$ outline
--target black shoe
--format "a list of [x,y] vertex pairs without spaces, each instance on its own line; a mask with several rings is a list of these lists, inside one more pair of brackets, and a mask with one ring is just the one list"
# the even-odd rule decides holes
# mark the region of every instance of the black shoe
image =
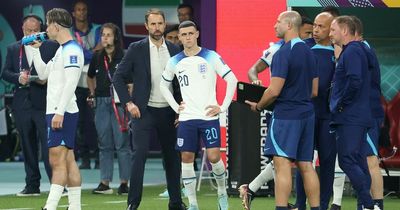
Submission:
[[91,169],[90,162],[90,160],[82,160],[82,162],[80,166],[79,165],[79,169]]
[[127,210],[137,210],[138,208],[138,206],[136,205],[130,204],[127,208]]
[[38,189],[30,189],[26,187],[23,190],[16,194],[16,196],[21,197],[36,196],[40,196],[40,190]]
[[113,192],[113,190],[108,186],[102,183],[100,183],[97,188],[96,188],[91,192],[94,194],[112,194]]
[[334,204],[332,204],[330,210],[341,210],[341,206]]
[[187,209],[187,205],[186,207],[185,203],[181,202],[183,203],[177,204],[175,204],[169,203],[168,207],[169,205],[169,210],[185,210]]
[[118,189],[118,195],[127,195],[129,191],[129,188],[127,183],[121,183]]

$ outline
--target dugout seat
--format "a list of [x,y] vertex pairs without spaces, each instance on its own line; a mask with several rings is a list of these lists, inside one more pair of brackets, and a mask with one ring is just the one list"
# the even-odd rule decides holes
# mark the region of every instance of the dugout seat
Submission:
[[400,152],[395,153],[393,157],[389,158],[384,158],[393,155],[393,147],[399,148],[400,144],[400,91],[391,101],[387,101],[383,100],[384,108],[386,115],[388,121],[390,126],[389,130],[390,146],[382,147],[379,149],[380,154],[384,159],[384,164],[387,168],[392,169],[400,169]]

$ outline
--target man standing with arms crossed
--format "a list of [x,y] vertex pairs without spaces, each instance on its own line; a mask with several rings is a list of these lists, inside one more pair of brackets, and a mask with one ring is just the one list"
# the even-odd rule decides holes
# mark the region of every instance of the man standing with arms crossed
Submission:
[[333,42],[342,47],[342,51],[337,61],[336,69],[333,77],[331,94],[329,107],[332,114],[332,124],[335,130],[336,136],[339,166],[349,178],[354,188],[357,192],[358,197],[365,210],[371,209],[376,210],[381,210],[374,202],[370,194],[371,178],[368,168],[366,155],[363,151],[364,144],[368,144],[365,140],[367,137],[367,129],[372,126],[372,119],[370,103],[371,75],[369,71],[367,55],[358,41],[355,36],[356,26],[351,17],[347,16],[339,16],[332,22],[331,27],[330,36]]
[[[38,49],[34,50],[33,57],[33,62],[41,80],[47,79],[48,83],[47,90],[46,118],[47,124],[48,136],[49,158],[53,173],[50,190],[46,204],[43,209],[50,210],[56,210],[64,188],[67,184],[68,188],[69,210],[81,210],[81,178],[79,170],[75,160],[73,151],[79,111],[76,102],[75,91],[84,63],[83,50],[73,39],[68,29],[72,26],[72,19],[70,15],[66,10],[59,8],[55,8],[47,12],[46,16],[47,22],[47,33],[49,38],[58,42],[60,46],[52,60],[46,65],[42,60]],[[39,47],[41,43],[35,42],[34,47]]]
[[[161,92],[170,105],[179,115],[179,120],[177,144],[177,149],[181,151],[182,163],[182,177],[189,201],[190,205],[189,210],[198,210],[195,187],[196,187],[196,177],[193,165],[195,153],[198,151],[198,143],[200,136],[205,146],[208,159],[211,162],[213,174],[218,186],[218,210],[228,210],[228,205],[225,181],[225,168],[224,164],[220,158],[220,135],[219,114],[227,110],[232,100],[237,82],[235,75],[216,52],[197,46],[197,40],[199,33],[197,26],[191,21],[183,21],[179,27],[179,38],[184,47],[183,51],[170,59],[162,76],[161,85]],[[217,74],[223,78],[227,83],[226,95],[222,105],[219,106],[216,99],[216,84]],[[168,88],[173,80],[175,74],[177,76],[181,87],[183,101],[179,105],[175,100],[171,92]]]
[[275,184],[276,210],[284,210],[288,209],[287,205],[291,190],[292,185],[291,170],[291,162],[295,161],[300,170],[304,179],[304,185],[310,204],[312,210],[319,209],[319,184],[317,174],[312,166],[314,138],[314,111],[311,99],[312,95],[316,95],[318,84],[318,80],[315,59],[310,49],[298,36],[301,23],[301,17],[297,12],[291,11],[280,13],[275,28],[277,33],[277,37],[285,39],[285,44],[277,51],[272,60],[271,70],[272,74],[270,85],[258,103],[247,101],[253,111],[260,111],[265,107],[276,101],[274,110],[267,138],[265,154],[273,157],[275,168]]

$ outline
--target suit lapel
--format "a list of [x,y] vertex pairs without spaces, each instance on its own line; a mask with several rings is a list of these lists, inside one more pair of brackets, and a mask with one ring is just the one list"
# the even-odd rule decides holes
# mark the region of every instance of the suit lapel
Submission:
[[149,75],[149,78],[151,78],[151,74],[150,55],[149,40],[150,42],[149,38],[147,38],[144,40],[144,44],[142,46],[145,60],[146,68],[147,71]]

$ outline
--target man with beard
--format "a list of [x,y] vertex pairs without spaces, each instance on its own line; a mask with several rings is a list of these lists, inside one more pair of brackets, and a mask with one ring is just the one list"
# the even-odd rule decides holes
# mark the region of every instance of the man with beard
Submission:
[[[160,142],[163,156],[165,163],[165,167],[168,190],[170,196],[169,205],[169,210],[180,210],[185,208],[181,198],[180,185],[180,178],[181,166],[179,157],[179,153],[175,150],[176,134],[176,129],[174,124],[175,118],[175,112],[169,105],[162,95],[160,89],[160,82],[161,76],[169,58],[180,52],[179,47],[174,45],[169,42],[164,40],[163,35],[166,25],[164,13],[157,9],[150,9],[145,16],[145,26],[149,33],[149,37],[131,44],[130,45],[126,54],[119,65],[113,79],[114,86],[122,104],[125,104],[132,117],[132,124],[133,134],[132,145],[135,155],[133,160],[132,171],[130,180],[131,184],[128,196],[128,210],[138,209],[142,197],[144,169],[151,138],[156,134],[156,138]],[[131,78],[135,87],[130,98],[125,82]],[[175,92],[179,89],[171,86],[169,88]]]

